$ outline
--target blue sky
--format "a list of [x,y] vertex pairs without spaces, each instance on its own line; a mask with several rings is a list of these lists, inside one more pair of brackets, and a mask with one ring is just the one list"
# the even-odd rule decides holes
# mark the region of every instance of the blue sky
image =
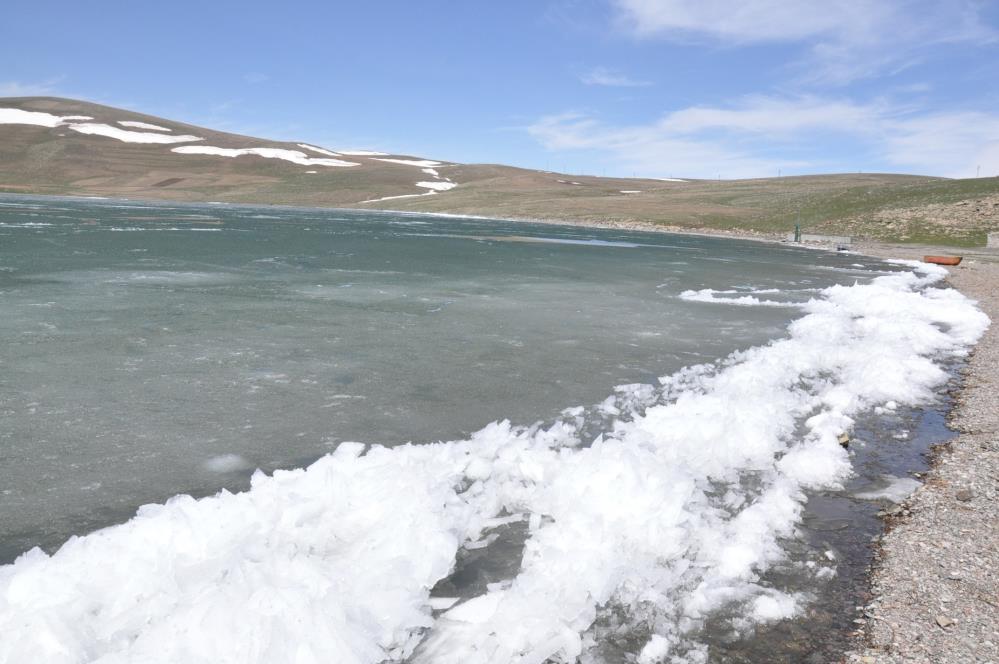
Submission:
[[960,177],[999,175],[999,1],[803,0],[513,0],[506,2],[191,2],[153,3],[109,0],[98,3],[11,0],[6,4],[0,32],[0,96],[50,94],[82,98],[205,126],[269,138],[306,140],[331,148],[368,148],[464,162],[489,162],[589,174],[728,178],[847,171],[905,172]]

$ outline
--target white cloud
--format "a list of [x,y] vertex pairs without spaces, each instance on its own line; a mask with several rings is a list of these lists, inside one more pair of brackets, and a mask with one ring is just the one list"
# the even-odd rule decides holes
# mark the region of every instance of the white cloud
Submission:
[[781,165],[787,165],[786,161],[779,162],[752,153],[721,141],[702,140],[673,131],[659,123],[620,127],[607,126],[586,115],[567,113],[543,118],[528,128],[529,133],[547,148],[554,151],[573,150],[590,150],[608,157],[624,172],[634,172],[647,176],[676,175],[711,178],[724,173],[725,178],[752,177],[773,172]]
[[256,84],[265,82],[269,80],[270,76],[266,74],[259,72],[250,72],[243,75],[244,81],[251,84]]
[[786,97],[750,96],[726,108],[698,106],[671,111],[652,123],[623,126],[609,126],[586,114],[572,113],[543,117],[528,128],[528,132],[545,147],[554,151],[591,151],[617,164],[622,171],[633,171],[652,176],[675,174],[690,177],[763,177],[773,175],[777,169],[807,171],[852,170],[856,163],[843,164],[831,160],[839,147],[856,154],[855,159],[908,172],[958,177],[974,176],[976,167],[981,164],[983,174],[999,171],[999,114],[976,112],[919,113],[881,101],[862,104],[847,100],[829,99],[812,96]]
[[0,82],[0,97],[52,96],[57,94],[55,87],[59,82],[58,78],[46,81],[30,83],[15,81],[10,81]]
[[621,73],[602,67],[598,67],[578,77],[585,84],[590,85],[616,87],[647,87],[653,84],[649,81],[639,80],[633,79]]
[[838,83],[904,68],[918,60],[928,47],[948,43],[984,43],[997,41],[997,32],[985,24],[979,15],[981,3],[974,0],[826,0],[821,3],[783,0],[614,0],[619,22],[627,31],[640,38],[658,37],[681,42],[710,41],[736,46],[772,42],[799,43],[808,47],[811,55],[800,64],[802,76],[817,82]]
[[893,163],[951,177],[974,177],[980,165],[982,175],[999,175],[999,115],[980,112],[944,112],[903,119],[891,123],[885,141],[886,158]]
[[882,25],[892,12],[892,3],[881,0],[827,0],[820,5],[798,0],[745,0],[741,2],[726,0],[616,0],[616,4],[629,28],[641,36],[661,35],[694,37],[705,36],[740,43],[775,41],[798,41],[819,36],[839,35],[854,41],[872,37],[878,26]]

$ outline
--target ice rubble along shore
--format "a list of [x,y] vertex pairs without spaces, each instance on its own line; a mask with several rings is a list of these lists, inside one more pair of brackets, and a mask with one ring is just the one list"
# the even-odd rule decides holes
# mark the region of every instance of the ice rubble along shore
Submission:
[[[36,548],[0,571],[0,662],[378,662],[412,656],[420,662],[573,662],[599,635],[591,629],[602,609],[610,604],[651,633],[640,662],[668,661],[675,653],[695,662],[707,653],[696,641],[698,625],[718,608],[737,608],[736,630],[794,614],[802,600],[760,583],[760,573],[784,556],[779,539],[795,534],[805,490],[836,487],[850,472],[849,456],[836,440],[858,413],[891,401],[908,405],[925,404],[948,377],[939,360],[966,354],[988,325],[988,318],[957,291],[934,287],[946,271],[914,262],[907,270],[876,278],[868,285],[830,287],[808,302],[784,338],[660,380],[662,385],[624,387],[597,408],[613,420],[596,440],[582,439],[583,408],[570,409],[548,428],[493,423],[464,441],[392,448],[347,443],[306,469],[255,475],[250,491],[195,500],[185,496],[145,507],[124,524],[72,539],[51,557]],[[449,574],[460,546],[479,541],[503,516],[524,515],[531,529],[518,576],[434,617],[429,588]]]

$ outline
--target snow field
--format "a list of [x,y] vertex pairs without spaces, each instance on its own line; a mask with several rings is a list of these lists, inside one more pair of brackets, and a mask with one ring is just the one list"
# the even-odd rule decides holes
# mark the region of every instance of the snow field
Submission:
[[144,129],[148,130],[169,132],[173,130],[158,125],[137,121],[118,121],[117,124],[131,128]]
[[[201,141],[200,137],[188,135],[165,135],[160,133],[140,132],[123,129],[106,124],[80,121],[93,120],[88,116],[58,116],[47,113],[8,108],[0,108],[0,124],[27,124],[55,128],[53,127],[65,126],[72,130],[83,134],[104,136],[125,142],[152,144],[164,144]],[[132,121],[119,121],[121,125],[164,131],[170,131],[169,129]]]
[[310,166],[346,167],[360,166],[359,163],[330,158],[316,158],[307,156],[304,152],[295,150],[276,148],[248,148],[238,149],[207,146],[181,146],[171,150],[176,153],[219,156],[233,158],[252,155],[267,158],[285,160],[299,165]]

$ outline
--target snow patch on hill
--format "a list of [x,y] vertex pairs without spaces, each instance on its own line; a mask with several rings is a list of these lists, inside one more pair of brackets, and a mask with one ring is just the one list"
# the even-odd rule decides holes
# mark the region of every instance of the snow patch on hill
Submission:
[[100,123],[75,123],[67,125],[69,129],[87,135],[97,135],[115,139],[125,142],[145,144],[164,144],[201,141],[205,139],[191,135],[167,135],[156,133],[131,131]]
[[119,121],[116,123],[125,127],[158,131],[171,132],[171,129],[157,125],[138,121],[129,121]]
[[410,194],[389,196],[359,201],[358,204],[370,203],[383,201],[429,196],[436,195],[437,191],[431,190],[424,193],[418,194]]
[[377,158],[374,160],[385,162],[400,164],[424,168],[440,166],[442,162],[430,160],[417,160],[388,158]]
[[29,111],[11,108],[0,108],[0,124],[23,124],[50,127],[54,127],[59,126],[71,120],[90,120],[94,118],[87,116],[57,116],[49,113]]
[[343,155],[354,156],[387,156],[387,153],[374,151],[364,150],[339,150],[339,153]]
[[228,157],[233,158],[241,156],[257,156],[265,158],[279,159],[306,166],[352,167],[361,165],[358,163],[329,158],[313,158],[300,151],[276,148],[248,148],[238,149],[209,146],[183,146],[171,149],[173,152],[181,154],[195,154]]
[[417,182],[416,186],[430,189],[438,191],[446,191],[458,186],[452,182],[431,182],[425,181],[423,182]]
[[332,157],[336,157],[340,156],[338,153],[314,146],[308,144],[298,143],[297,145],[301,148]]
[[[83,134],[104,136],[125,142],[138,143],[175,143],[201,141],[205,139],[196,136],[186,135],[171,136],[155,133],[131,131],[100,123],[84,122],[93,119],[89,116],[76,115],[60,116],[48,113],[9,108],[0,108],[0,124],[26,124],[53,128],[65,126],[72,130]],[[118,121],[121,125],[144,128],[154,128],[159,131],[171,131],[168,129],[140,122]]]

